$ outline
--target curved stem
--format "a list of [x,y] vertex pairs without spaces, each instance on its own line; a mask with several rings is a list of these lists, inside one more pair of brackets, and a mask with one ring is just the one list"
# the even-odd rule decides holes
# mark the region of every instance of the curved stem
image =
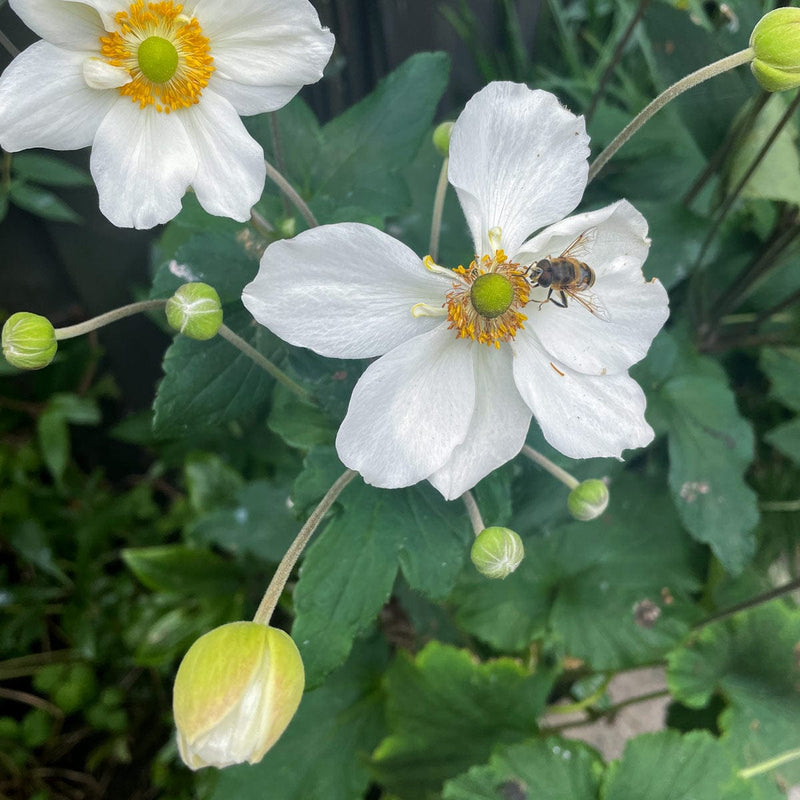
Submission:
[[233,345],[284,386],[305,402],[313,403],[314,399],[311,394],[270,361],[244,339],[239,336],[223,323],[218,331],[219,335]]
[[433,208],[430,240],[429,253],[434,262],[437,260],[440,236],[444,202],[448,185],[448,172],[449,158],[445,157],[442,164],[436,189]]
[[591,182],[615,153],[653,116],[662,108],[678,96],[689,89],[715,76],[753,60],[754,52],[750,47],[705,66],[699,69],[675,83],[663,92],[647,105],[598,156],[592,164],[589,171],[588,182]]
[[566,714],[579,712],[591,706],[596,702],[603,697],[612,679],[613,675],[607,675],[598,688],[585,698],[577,702],[569,704],[555,705],[546,708],[544,714]]
[[795,760],[800,759],[800,748],[786,752],[747,768],[739,770],[738,774],[740,778],[748,779],[767,772],[784,764]]
[[694,625],[693,629],[698,630],[710,624],[718,622],[728,618],[738,613],[758,606],[796,590],[800,589],[800,578],[797,578],[787,583],[723,610],[712,615],[699,623]]
[[477,504],[471,491],[467,490],[461,497],[466,507],[473,529],[475,537],[477,536],[486,528],[481,514]]
[[549,459],[542,454],[527,445],[524,445],[521,452],[547,471],[557,479],[563,483],[571,490],[577,487],[581,483],[579,481],[563,469],[555,464]]
[[118,308],[78,324],[61,328],[55,329],[55,337],[58,342],[86,334],[119,320],[139,313],[164,307],[167,301],[163,299],[154,299],[134,303]]
[[319,223],[314,216],[309,207],[278,169],[265,160],[267,176],[271,179],[298,210],[310,227],[317,227]]
[[348,469],[337,479],[312,513],[283,557],[264,595],[253,619],[257,623],[267,625],[270,620],[288,579],[299,557],[324,516],[341,493],[357,474],[355,471]]
[[263,235],[268,236],[274,233],[275,229],[267,219],[253,208],[251,211],[251,224]]

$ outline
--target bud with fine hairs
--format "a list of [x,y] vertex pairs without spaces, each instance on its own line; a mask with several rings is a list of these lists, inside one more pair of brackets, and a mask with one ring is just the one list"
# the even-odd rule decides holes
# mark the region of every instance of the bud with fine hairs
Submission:
[[12,365],[20,369],[31,370],[42,369],[51,363],[57,351],[57,344],[54,327],[47,318],[30,312],[17,312],[10,316],[2,328],[2,349],[5,359]]
[[769,92],[781,91],[800,87],[800,8],[795,7],[777,8],[766,14],[756,25],[751,36],[750,45],[755,54],[751,65],[751,70],[761,86]]
[[524,547],[521,539],[518,534],[509,528],[494,526],[482,530],[476,537],[472,546],[470,555],[472,563],[481,574],[492,579],[503,579],[516,570],[524,557]]
[[173,329],[190,338],[198,340],[207,340],[213,338],[218,332],[223,322],[223,314],[220,299],[215,289],[209,285],[201,282],[195,282],[182,285],[167,302],[165,311],[168,323]]
[[582,482],[570,492],[567,502],[569,512],[574,518],[580,521],[590,521],[600,516],[607,508],[609,501],[609,492],[605,483],[598,479],[590,479]]
[[179,752],[185,764],[194,770],[207,766],[222,767],[245,762],[257,764],[280,737],[297,711],[304,689],[304,668],[298,649],[289,635],[278,629],[253,622],[240,621],[221,626],[200,637],[189,649],[179,667],[174,686],[173,706]]

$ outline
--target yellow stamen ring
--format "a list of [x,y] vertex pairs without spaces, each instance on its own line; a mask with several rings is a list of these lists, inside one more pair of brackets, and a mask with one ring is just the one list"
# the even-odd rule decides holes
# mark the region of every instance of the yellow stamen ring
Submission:
[[529,300],[529,284],[525,277],[525,268],[508,260],[503,250],[499,248],[493,256],[484,255],[481,259],[473,261],[468,268],[460,266],[453,271],[460,279],[446,296],[446,306],[451,329],[455,329],[459,338],[469,338],[482,344],[499,348],[501,342],[512,340],[527,318],[521,311]]
[[198,21],[182,15],[183,6],[167,0],[145,4],[144,0],[135,0],[126,11],[119,12],[114,16],[117,29],[100,38],[100,53],[110,65],[128,70],[132,80],[118,89],[121,95],[129,97],[142,108],[153,106],[156,111],[168,113],[197,103],[214,70],[209,41],[203,34]]

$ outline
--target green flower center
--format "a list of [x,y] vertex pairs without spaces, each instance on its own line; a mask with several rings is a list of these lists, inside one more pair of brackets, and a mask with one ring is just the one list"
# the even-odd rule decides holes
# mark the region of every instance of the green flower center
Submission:
[[509,308],[514,300],[514,287],[509,279],[503,275],[496,273],[488,273],[479,276],[474,282],[470,290],[470,299],[476,312],[486,318],[493,319],[505,313]]
[[170,80],[176,72],[178,65],[178,53],[174,45],[167,39],[157,36],[149,36],[139,45],[137,53],[137,60],[142,73],[153,83],[162,84]]

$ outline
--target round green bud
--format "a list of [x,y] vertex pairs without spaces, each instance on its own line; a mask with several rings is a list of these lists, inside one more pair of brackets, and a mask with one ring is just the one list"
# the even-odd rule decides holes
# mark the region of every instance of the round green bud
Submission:
[[223,767],[244,762],[257,763],[279,738],[296,712],[304,690],[304,668],[298,649],[291,638],[283,631],[257,623],[244,621],[226,624],[207,633],[192,645],[180,665],[174,685],[173,706],[179,752],[184,762],[193,770],[208,766]]
[[177,70],[179,57],[175,46],[168,40],[159,36],[150,36],[142,41],[137,50],[137,61],[142,72],[151,82],[160,84],[165,83],[171,79]]
[[223,322],[223,314],[218,294],[214,288],[204,283],[197,282],[183,284],[166,303],[166,318],[171,327],[190,338],[198,340],[208,340],[216,335]]
[[28,312],[17,312],[8,319],[2,328],[2,351],[7,361],[17,368],[32,370],[44,368],[49,365],[55,356],[57,349],[57,343],[53,326],[45,317]]
[[451,136],[454,125],[454,121],[449,121],[439,124],[435,129],[433,135],[433,142],[438,152],[444,157],[448,157]]
[[496,273],[486,273],[478,277],[473,283],[470,290],[470,298],[473,306],[480,315],[486,318],[495,318],[503,314],[512,304],[514,297],[514,289],[510,280],[504,276]]
[[609,500],[609,492],[605,483],[598,479],[590,479],[582,482],[570,492],[567,502],[569,511],[574,518],[581,521],[588,521],[597,518],[606,510]]
[[470,555],[472,562],[478,571],[485,576],[494,579],[503,579],[516,570],[524,556],[524,547],[521,539],[517,533],[510,529],[503,527],[489,527],[480,532],[473,542]]
[[771,92],[796,88],[800,86],[800,8],[794,7],[776,9],[768,13],[756,24],[750,39],[750,46],[756,53],[751,65],[751,70],[761,86]]

